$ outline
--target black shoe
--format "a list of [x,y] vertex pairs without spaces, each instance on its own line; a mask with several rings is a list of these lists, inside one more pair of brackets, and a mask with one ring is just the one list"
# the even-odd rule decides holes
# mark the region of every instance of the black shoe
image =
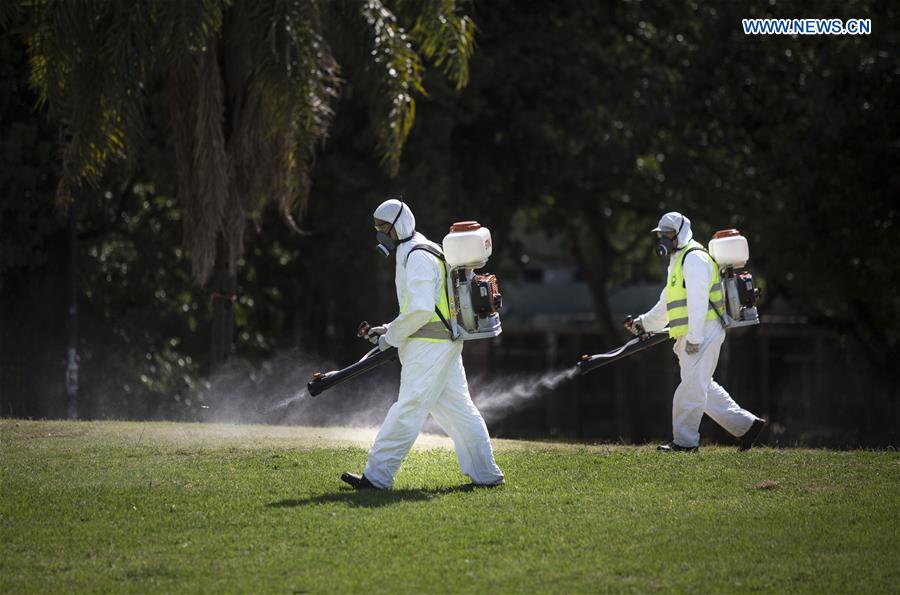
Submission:
[[376,490],[380,489],[369,481],[370,480],[363,475],[358,475],[346,472],[341,475],[341,480],[348,484],[353,488],[357,490],[361,490],[372,489]]
[[760,419],[756,419],[746,433],[739,438],[738,450],[741,451],[749,450],[754,444],[758,438],[766,424],[766,420]]
[[493,488],[498,487],[504,485],[505,481],[506,480],[502,479],[495,483],[478,483],[472,482],[464,485],[463,487],[467,489],[484,488]]
[[656,450],[667,452],[694,452],[698,451],[699,447],[697,446],[691,447],[687,447],[681,446],[673,442],[670,443],[659,445]]

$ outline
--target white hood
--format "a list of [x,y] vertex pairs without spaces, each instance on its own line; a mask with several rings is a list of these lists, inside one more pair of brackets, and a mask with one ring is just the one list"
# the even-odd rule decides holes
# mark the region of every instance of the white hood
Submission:
[[395,199],[390,199],[380,204],[373,213],[373,217],[383,221],[392,222],[397,218],[394,228],[396,229],[398,240],[402,241],[412,237],[415,233],[416,222],[413,213],[407,204]]
[[656,228],[652,230],[653,232],[664,231],[677,231],[677,246],[679,249],[683,247],[693,239],[690,220],[685,216],[678,212],[668,212],[662,216]]

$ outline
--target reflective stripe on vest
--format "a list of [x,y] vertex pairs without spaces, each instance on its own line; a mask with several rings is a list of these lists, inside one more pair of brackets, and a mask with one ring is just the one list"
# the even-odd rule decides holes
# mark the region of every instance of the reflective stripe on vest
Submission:
[[[709,255],[705,248],[699,242],[691,241],[683,250],[676,254],[677,261],[666,289],[667,305],[667,312],[669,323],[669,337],[676,339],[686,335],[688,331],[687,291],[684,280],[683,263],[688,251],[692,249],[698,249]],[[713,272],[709,287],[709,304],[705,320],[716,320],[725,310],[724,300],[718,267],[710,255]]]
[[[451,336],[449,331],[441,320],[436,311],[429,321],[409,337],[411,339],[434,342],[447,341],[451,341]],[[445,289],[441,294],[440,302],[436,305],[446,321],[450,320],[448,296]],[[447,278],[447,271],[445,263],[436,257],[441,267],[442,272],[443,286],[446,288]],[[405,312],[408,305],[408,297],[401,310],[401,314]]]

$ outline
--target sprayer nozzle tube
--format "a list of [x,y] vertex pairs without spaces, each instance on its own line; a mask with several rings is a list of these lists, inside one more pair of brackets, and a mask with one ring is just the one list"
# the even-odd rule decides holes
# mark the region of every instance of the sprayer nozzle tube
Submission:
[[340,370],[331,371],[323,374],[318,373],[306,384],[310,395],[314,397],[331,387],[362,374],[366,373],[379,366],[398,358],[397,348],[392,347],[383,351],[376,351],[373,355]]
[[607,353],[581,356],[583,357],[575,364],[581,374],[586,374],[600,367],[642,351],[654,345],[667,341],[669,339],[668,328],[663,331],[651,334],[645,339],[637,342],[633,339],[618,349],[612,351]]

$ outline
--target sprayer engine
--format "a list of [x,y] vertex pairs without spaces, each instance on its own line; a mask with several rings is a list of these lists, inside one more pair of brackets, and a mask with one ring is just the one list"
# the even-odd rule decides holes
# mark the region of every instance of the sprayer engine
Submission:
[[466,340],[495,337],[501,333],[499,311],[502,306],[502,296],[499,291],[496,276],[492,274],[475,274],[471,268],[455,268],[447,281],[452,285],[449,289],[451,312],[456,314],[451,322],[454,334]]
[[450,322],[454,337],[470,340],[494,337],[498,336],[502,331],[499,313],[502,306],[502,298],[496,276],[492,274],[476,274],[475,270],[485,266],[492,252],[492,240],[488,229],[473,221],[454,223],[448,235],[444,237],[442,244],[446,261],[449,268],[448,281],[448,295],[450,303],[451,318]]
[[495,275],[491,274],[474,275],[470,283],[470,291],[473,311],[480,318],[486,318],[494,314],[499,312],[502,307],[502,296],[499,290],[497,279]]
[[722,268],[722,280],[726,306],[726,313],[731,320],[727,326],[744,326],[760,323],[756,306],[759,301],[759,289],[755,287],[752,275],[744,268],[736,269],[730,266]]

